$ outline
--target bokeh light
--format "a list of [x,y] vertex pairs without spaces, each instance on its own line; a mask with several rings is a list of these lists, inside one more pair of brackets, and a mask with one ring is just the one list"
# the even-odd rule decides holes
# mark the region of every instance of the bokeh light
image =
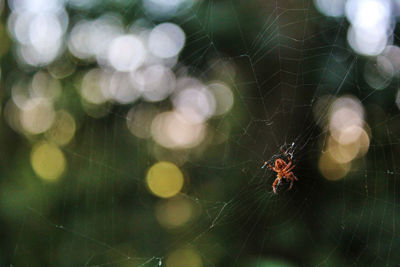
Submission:
[[127,126],[131,133],[135,136],[139,138],[147,138],[151,137],[151,123],[154,118],[158,113],[157,108],[151,105],[143,104],[139,105],[131,108],[128,113],[126,119]]
[[31,164],[33,169],[38,176],[44,180],[49,181],[54,181],[58,179],[63,173],[66,167],[66,160],[62,151],[56,146],[52,145],[48,143],[39,143],[34,146],[31,153]]
[[[364,112],[363,107],[359,101],[353,97],[345,96],[338,99],[332,104],[331,109],[331,114],[329,120],[329,129],[332,135],[335,139],[339,141],[340,134],[348,128],[351,127],[358,126],[358,128],[352,128],[355,129],[359,129],[363,126],[364,122]],[[362,132],[353,131],[354,134],[358,135]]]
[[70,55],[65,55],[58,58],[49,65],[47,69],[52,76],[53,77],[57,79],[62,79],[67,77],[71,75],[75,72],[76,68],[76,65],[74,61],[73,62]]
[[391,64],[390,60],[385,57],[380,55],[373,61],[369,61],[365,66],[364,74],[364,78],[368,85],[373,88],[379,90],[386,88],[391,83],[392,79],[395,74],[395,71],[392,64]]
[[160,64],[155,64],[143,68],[131,73],[131,80],[136,90],[140,92],[143,98],[144,99],[149,102],[156,102],[161,101],[165,99],[172,93],[175,88],[176,81],[175,74],[167,67]]
[[143,0],[143,6],[146,12],[152,17],[159,19],[163,18],[164,19],[172,17],[176,15],[181,14],[188,10],[196,1],[194,0]]
[[333,160],[340,164],[347,163],[355,159],[359,152],[360,148],[360,142],[354,142],[347,144],[342,144],[335,141],[331,136],[328,140],[328,142],[327,146],[328,152]]
[[343,163],[344,164],[339,163],[335,160],[325,153],[326,154],[322,154],[319,160],[319,169],[324,178],[328,180],[335,181],[339,180],[345,177],[350,170],[351,166],[351,162]]
[[233,94],[231,90],[226,84],[220,82],[216,82],[208,85],[208,87],[210,91],[213,95],[216,103],[216,106],[214,111],[214,115],[216,115],[216,116],[225,114],[230,111],[233,105],[234,101],[234,99]]
[[107,60],[109,47],[114,38],[121,36],[123,33],[121,18],[117,15],[108,13],[94,20],[82,20],[77,22],[73,27],[69,35],[68,46],[70,52],[75,56],[81,59],[97,59],[99,63],[104,64]]
[[392,73],[397,76],[399,76],[400,72],[400,48],[394,45],[390,45],[385,48],[385,49],[381,55],[377,57],[377,60],[379,71],[384,77],[392,75]]
[[350,22],[351,25],[348,31],[348,41],[351,47],[357,52],[364,55],[368,55],[372,56],[380,54],[385,48],[388,43],[388,32],[391,31],[391,19],[390,2],[383,0],[350,0],[346,2],[345,12],[346,10],[346,16]]
[[47,73],[42,71],[39,71],[33,76],[31,85],[30,89],[30,93],[31,97],[41,97],[46,98],[54,102],[55,101],[60,97],[62,92],[62,88],[61,84],[59,80],[52,77]]
[[86,73],[82,80],[80,91],[83,99],[89,103],[98,105],[106,102],[107,98],[104,93],[105,89],[104,88],[109,82],[110,77],[110,73],[106,73],[105,71],[95,68],[97,69],[93,69]]
[[23,128],[27,133],[32,134],[37,134],[42,133],[49,129],[53,123],[55,118],[55,112],[53,108],[52,104],[48,99],[44,98],[33,98],[28,100],[22,109],[20,116],[21,124]]
[[72,139],[74,136],[76,129],[76,125],[75,120],[69,112],[64,110],[60,110],[55,113],[57,114],[56,115],[55,120],[52,126],[46,133],[46,137],[51,141],[61,146],[68,144]]
[[171,23],[163,23],[156,26],[151,32],[149,36],[149,50],[156,56],[162,58],[170,58],[178,55],[182,49],[184,45],[185,41],[185,35],[182,29],[178,25]]
[[191,114],[182,115],[180,112],[172,111],[174,112],[164,112],[159,114],[154,118],[152,123],[151,130],[152,136],[157,143],[167,148],[176,149],[186,149],[195,147],[203,141],[205,137],[206,131],[206,127],[204,123],[196,123],[186,118]]
[[21,125],[20,114],[21,114],[20,110],[13,100],[11,99],[9,100],[8,100],[4,106],[3,110],[3,114],[7,123],[13,130],[20,133],[23,132],[22,126]]
[[113,101],[122,104],[127,104],[135,102],[140,96],[140,92],[134,88],[130,78],[130,74],[123,72],[114,72],[111,74],[106,74],[104,77],[104,82],[101,86],[101,90],[103,95],[105,99]]
[[367,152],[370,144],[370,138],[365,128],[369,128],[364,120],[364,110],[363,106],[359,100],[353,96],[346,95],[336,99],[325,97],[317,106],[322,109],[322,104],[329,104],[328,128],[329,130],[324,150],[325,152],[320,155],[319,164],[319,170],[326,179],[331,180],[338,180],[346,176],[350,170],[352,165],[352,161],[364,156]]
[[68,15],[65,10],[64,1],[54,1],[34,0],[30,1],[22,0],[10,0],[9,5],[12,12],[8,18],[8,27],[11,34],[18,43],[17,54],[21,63],[36,66],[47,65],[57,58],[64,51],[63,42],[64,35],[68,27],[69,19]]
[[213,115],[215,111],[216,107],[215,99],[213,94],[204,86],[200,87],[191,87],[183,89],[174,96],[173,101],[174,106],[178,112],[180,112],[186,119],[188,121],[195,123],[202,123]]
[[170,253],[167,258],[166,262],[166,266],[169,267],[201,267],[203,266],[201,258],[197,252],[195,250],[191,249],[179,249]]
[[119,71],[126,71],[124,72],[132,71],[136,69],[145,61],[146,55],[146,51],[144,46],[141,40],[135,36],[131,34],[132,35],[126,35],[120,36],[114,39],[111,43],[108,52],[108,58],[110,65]]
[[167,228],[174,228],[182,226],[186,224],[190,220],[193,215],[194,211],[191,202],[184,198],[180,197],[176,197],[166,200],[161,201],[163,202],[158,203],[155,209],[155,213],[157,219],[161,225]]
[[[43,266],[50,263],[75,266],[165,266],[169,267],[311,265],[342,266],[353,264],[362,266],[372,262],[384,266],[396,265],[397,253],[386,255],[385,250],[395,251],[395,206],[397,189],[394,185],[400,172],[396,162],[398,152],[400,96],[400,50],[397,30],[400,13],[400,0],[229,1],[178,0],[6,0],[0,0],[0,56],[2,60],[0,75],[0,122],[1,156],[0,216],[4,233],[0,266]],[[280,183],[278,195],[274,195],[271,186],[277,174],[261,165],[286,156],[284,150],[296,166],[292,171],[299,178],[288,192],[289,183]],[[317,224],[322,231],[310,231]]]
[[179,168],[174,164],[170,162],[158,162],[152,166],[148,171],[146,177],[147,186],[152,193],[157,196],[163,198],[168,198],[173,196],[180,192],[183,186],[184,182],[183,174]]
[[314,0],[314,3],[318,10],[322,13],[328,16],[336,17],[340,17],[344,15],[345,6],[346,0]]

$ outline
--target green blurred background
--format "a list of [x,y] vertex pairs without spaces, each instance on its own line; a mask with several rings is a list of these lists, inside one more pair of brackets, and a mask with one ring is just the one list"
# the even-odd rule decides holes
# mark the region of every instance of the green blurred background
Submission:
[[[198,0],[104,0],[1,0],[0,49],[1,63],[0,178],[0,266],[165,266],[169,267],[242,266],[393,266],[399,263],[399,142],[400,136],[398,78],[400,71],[400,54],[396,26],[400,8],[399,1],[357,0],[236,1]],[[262,166],[279,158],[288,161],[288,156],[296,166],[293,171],[299,180],[287,191],[289,184],[284,178],[278,187],[278,195],[273,194],[271,186],[277,174]]]

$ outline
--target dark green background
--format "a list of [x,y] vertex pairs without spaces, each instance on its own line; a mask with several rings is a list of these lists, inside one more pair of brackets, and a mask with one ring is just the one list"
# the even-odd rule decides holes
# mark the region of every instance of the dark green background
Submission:
[[[57,105],[72,113],[79,126],[72,142],[63,149],[69,166],[61,180],[54,184],[44,182],[35,175],[30,164],[30,152],[33,144],[40,140],[41,136],[27,137],[13,131],[1,117],[0,124],[0,265],[5,266],[157,266],[159,257],[163,259],[176,248],[192,247],[201,255],[204,266],[359,266],[393,266],[400,262],[399,215],[399,111],[395,104],[397,81],[393,81],[386,89],[376,92],[365,83],[363,75],[365,64],[373,59],[356,55],[347,44],[346,35],[348,24],[345,18],[338,19],[328,18],[316,11],[311,1],[205,1],[198,2],[191,10],[168,20],[181,26],[187,35],[186,45],[180,57],[180,65],[186,65],[189,74],[204,81],[219,79],[230,85],[235,97],[234,107],[226,116],[209,120],[210,127],[227,136],[227,142],[189,151],[188,160],[181,168],[186,180],[182,195],[190,200],[199,214],[185,227],[170,231],[159,225],[154,214],[154,206],[159,200],[147,191],[144,180],[147,169],[157,161],[152,154],[155,144],[152,140],[143,140],[133,137],[126,128],[125,116],[131,106],[110,105],[110,114],[100,119],[91,118],[83,111],[74,82],[83,73],[96,65],[92,62],[83,62],[66,53],[76,65],[76,72],[62,80],[63,94]],[[352,94],[361,99],[366,111],[366,120],[371,129],[371,144],[368,154],[357,162],[361,166],[338,182],[328,182],[318,172],[318,159],[322,150],[321,143],[325,134],[313,121],[312,106],[319,98],[327,94],[339,95]],[[139,1],[99,1],[92,8],[85,10],[69,8],[70,26],[83,17],[95,18],[107,12],[115,12],[122,15],[127,25],[139,18],[145,18],[151,26],[165,20],[152,19],[143,10]],[[281,146],[287,148],[293,143],[298,181],[291,192],[285,192],[286,184],[282,185],[279,196],[271,194],[271,187],[275,174],[260,168],[263,161],[277,158]],[[38,69],[22,67],[15,60],[15,43],[11,42],[9,50],[2,58],[1,100],[4,105],[10,97],[9,81],[32,76]],[[167,100],[153,105],[166,109],[171,105]],[[9,11],[6,6],[1,23],[6,24]],[[228,71],[227,64],[235,66],[235,76]]]

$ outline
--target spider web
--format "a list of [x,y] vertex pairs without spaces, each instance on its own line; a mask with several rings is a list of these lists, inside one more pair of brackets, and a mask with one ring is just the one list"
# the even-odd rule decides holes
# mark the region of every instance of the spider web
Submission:
[[[352,52],[346,43],[347,22],[344,18],[335,20],[324,16],[316,11],[311,1],[268,1],[260,2],[207,0],[200,3],[176,21],[188,34],[185,49],[179,61],[188,66],[188,74],[209,81],[217,70],[233,90],[235,102],[233,110],[222,117],[209,121],[209,127],[226,141],[218,145],[210,146],[200,157],[190,156],[183,167],[190,175],[190,185],[179,195],[190,201],[198,213],[189,226],[172,232],[165,231],[157,223],[152,214],[156,200],[147,191],[143,183],[145,172],[155,161],[142,155],[148,155],[150,143],[130,137],[125,129],[126,107],[111,107],[105,120],[87,119],[82,125],[75,144],[64,148],[73,173],[68,174],[68,181],[46,193],[47,202],[55,201],[54,210],[44,212],[39,203],[25,204],[27,211],[13,228],[18,235],[14,240],[10,263],[25,266],[35,255],[34,243],[48,248],[47,261],[60,265],[111,266],[164,266],[170,252],[178,248],[192,248],[200,255],[203,266],[265,266],[276,263],[291,265],[393,265],[400,261],[395,252],[400,246],[398,233],[398,155],[398,113],[393,100],[394,83],[383,91],[372,90],[366,86],[359,73],[367,60]],[[384,108],[386,114],[382,117],[367,109],[372,138],[368,154],[359,160],[357,168],[351,169],[344,179],[334,182],[325,180],[318,170],[318,163],[328,131],[318,126],[318,121],[324,120],[329,107],[325,107],[320,114],[315,115],[312,108],[326,94],[338,97],[350,93],[358,97],[364,106],[391,105]],[[281,183],[278,196],[273,194],[271,185],[277,174],[261,167],[265,161],[273,162],[278,158],[285,158],[281,150],[285,150],[296,165],[294,172],[299,179],[291,191],[285,191],[289,184]],[[238,70],[232,73],[232,65]]]

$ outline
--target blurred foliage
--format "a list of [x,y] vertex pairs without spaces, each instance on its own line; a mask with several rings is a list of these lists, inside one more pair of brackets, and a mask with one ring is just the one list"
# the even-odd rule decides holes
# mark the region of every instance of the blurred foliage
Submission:
[[[398,85],[396,76],[376,79],[376,71],[366,72],[368,65],[376,66],[377,58],[359,56],[347,44],[348,23],[345,17],[333,18],[317,12],[312,1],[165,1],[157,0],[139,1],[119,0],[97,1],[19,1],[4,2],[0,27],[1,85],[0,154],[0,266],[12,266],[254,266],[258,267],[312,265],[335,266],[360,265],[393,266],[400,261],[398,254],[398,166],[399,110],[395,103]],[[349,94],[359,99],[365,114],[365,128],[371,141],[367,155],[354,159],[345,178],[330,182],[320,174],[318,162],[330,132],[317,122],[324,120],[329,108],[326,104],[320,113],[314,114],[317,102],[328,94],[335,98]],[[288,184],[284,181],[279,188],[279,195],[273,195],[270,187],[277,174],[261,168],[263,162],[283,157],[280,148],[287,151],[296,163],[295,173],[299,180],[291,191],[286,192]],[[177,190],[181,188],[167,183],[154,190],[146,185],[147,171],[159,161],[173,162],[158,179],[183,173],[184,186],[172,199],[162,189]],[[150,31],[166,21],[178,26],[157,40],[151,45]],[[129,37],[130,49],[123,46],[110,50],[114,40],[120,36]],[[124,89],[124,80],[135,79],[135,94]],[[197,92],[186,97],[178,94],[188,88],[195,88]],[[179,46],[179,28],[185,33],[184,48]],[[78,24],[90,29],[74,36]],[[147,51],[143,62],[136,62],[140,51]],[[216,104],[222,114],[206,110]],[[177,111],[183,111],[183,116],[192,115],[190,124]],[[233,107],[229,106],[229,96],[233,96]],[[154,117],[162,115],[159,125]],[[37,15],[41,20],[28,20]],[[40,145],[43,150],[34,155]]]

